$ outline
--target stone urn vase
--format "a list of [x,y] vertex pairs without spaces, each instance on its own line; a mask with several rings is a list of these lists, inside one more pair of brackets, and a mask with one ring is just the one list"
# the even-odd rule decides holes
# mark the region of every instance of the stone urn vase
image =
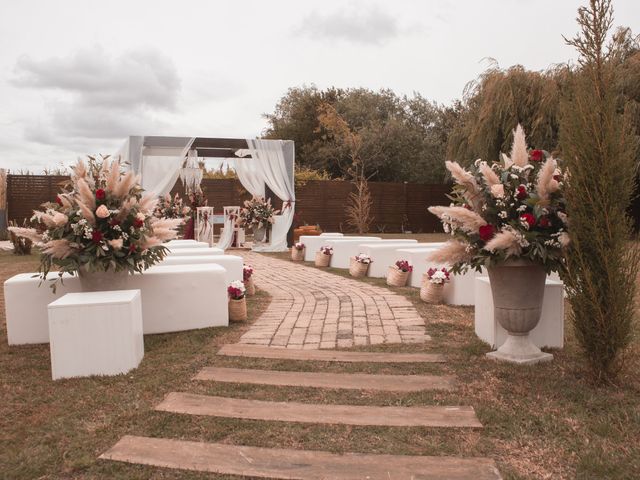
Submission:
[[532,364],[544,361],[549,361],[554,357],[550,354],[545,353],[532,343],[529,337],[529,332],[535,328],[540,319],[545,287],[546,273],[541,266],[525,260],[510,260],[500,265],[488,268],[494,306],[494,318],[508,333],[505,343],[495,351],[487,354],[491,359],[521,364]]
[[116,272],[112,271],[108,271],[104,272],[100,271],[88,271],[85,267],[81,267],[78,271],[81,290],[85,292],[107,291],[124,290],[128,289],[129,277],[129,272],[125,270]]

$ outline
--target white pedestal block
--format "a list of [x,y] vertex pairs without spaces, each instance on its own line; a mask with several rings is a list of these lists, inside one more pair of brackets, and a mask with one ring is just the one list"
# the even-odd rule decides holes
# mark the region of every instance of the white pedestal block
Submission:
[[365,244],[397,244],[398,248],[405,245],[414,245],[418,242],[414,239],[400,239],[396,240],[373,237],[373,241],[364,237],[354,240],[353,237],[345,237],[342,239],[336,239],[328,240],[326,244],[333,247],[334,251],[331,261],[330,266],[336,268],[349,268],[351,258],[362,252],[362,246]]
[[120,290],[122,291],[69,293],[49,304],[48,314],[52,375],[53,379],[99,375],[115,375],[125,373],[137,367],[142,359],[144,354],[141,295],[139,290]]
[[370,255],[373,261],[368,270],[367,276],[375,278],[386,278],[389,267],[394,265],[399,258],[398,250],[410,248],[430,248],[428,243],[406,242],[408,241],[394,242],[389,242],[384,241],[371,244],[363,244],[359,245],[359,253],[364,253]]
[[[538,347],[557,348],[562,348],[564,339],[564,285],[560,282],[547,278],[546,283],[541,318],[539,323],[529,334],[530,341]],[[486,342],[494,348],[502,346],[507,338],[507,333],[494,318],[493,301],[489,278],[480,276],[475,279],[475,332],[479,338]]]
[[209,256],[214,255],[224,255],[224,250],[216,247],[209,247],[205,244],[205,248],[188,248],[182,247],[172,248],[174,247],[169,248],[168,256],[184,256],[207,255]]
[[209,244],[205,242],[199,242],[195,240],[174,240],[167,242],[164,246],[171,250],[179,248],[185,248],[189,249],[196,248],[210,248]]
[[[305,245],[305,261],[315,261],[315,255],[322,246],[330,246],[329,241],[334,240],[355,241],[359,240],[370,241],[375,241],[382,240],[378,237],[346,237],[337,235],[321,236],[308,236],[304,235],[300,237],[299,241]],[[348,269],[348,262],[347,267]]]
[[222,266],[226,271],[226,279],[227,285],[234,281],[243,281],[243,261],[242,257],[234,255],[213,255],[207,256],[203,255],[185,256],[178,255],[176,256],[171,255],[166,257],[158,266],[181,265],[208,264],[216,264]]

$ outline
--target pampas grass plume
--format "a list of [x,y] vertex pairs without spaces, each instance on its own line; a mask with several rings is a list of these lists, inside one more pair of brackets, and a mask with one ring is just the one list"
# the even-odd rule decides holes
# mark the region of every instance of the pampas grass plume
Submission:
[[94,194],[87,183],[84,178],[79,178],[76,183],[79,198],[78,202],[82,202],[86,206],[92,210],[95,209],[96,203]]
[[17,227],[11,226],[7,229],[18,237],[22,237],[30,240],[35,243],[39,243],[42,241],[42,237],[35,229],[31,228]]
[[427,260],[430,261],[442,264],[453,264],[467,260],[469,258],[469,254],[467,251],[467,244],[457,240],[449,240],[439,249],[427,256]]
[[516,235],[513,231],[505,229],[494,236],[483,248],[492,253],[498,250],[503,250],[509,256],[516,256],[520,254],[522,250]]
[[456,223],[460,225],[460,228],[469,233],[477,233],[480,227],[486,225],[487,223],[480,215],[463,207],[455,207],[433,206],[428,208],[429,211],[440,218],[447,216]]
[[529,164],[528,154],[525,134],[522,127],[519,123],[513,133],[514,137],[510,157],[514,164],[520,167],[523,167]]

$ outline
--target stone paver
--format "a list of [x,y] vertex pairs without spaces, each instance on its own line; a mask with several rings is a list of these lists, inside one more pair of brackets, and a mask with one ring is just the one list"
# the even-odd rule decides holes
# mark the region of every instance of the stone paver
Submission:
[[386,288],[369,285],[359,281],[339,276],[314,268],[250,252],[242,252],[245,262],[254,266],[255,283],[271,295],[272,301],[269,307],[241,338],[240,343],[270,346],[279,346],[298,349],[343,348],[385,343],[421,343],[430,339],[425,330],[424,322],[410,301]]
[[274,449],[133,436],[126,436],[99,458],[124,462],[212,473],[267,478],[318,480],[332,479],[351,480],[418,480],[500,480],[501,476],[492,460],[484,458],[465,458],[356,454],[346,454],[342,455],[319,451],[307,451],[284,449]]
[[377,363],[441,363],[446,361],[444,355],[439,354],[377,352],[356,352],[321,350],[304,350],[268,347],[244,344],[228,344],[221,347],[216,355],[259,358],[307,361],[352,362]]
[[410,426],[435,427],[482,427],[472,407],[460,406],[443,406],[389,407],[315,404],[308,404],[293,402],[275,402],[222,397],[176,392],[168,394],[162,402],[156,406],[156,410],[184,414],[272,421],[278,421],[327,424],[387,426],[403,427]]
[[194,380],[270,385],[341,389],[352,389],[409,392],[425,390],[452,390],[455,386],[455,380],[450,376],[418,375],[390,375],[335,373],[261,370],[212,367],[205,367],[195,376]]

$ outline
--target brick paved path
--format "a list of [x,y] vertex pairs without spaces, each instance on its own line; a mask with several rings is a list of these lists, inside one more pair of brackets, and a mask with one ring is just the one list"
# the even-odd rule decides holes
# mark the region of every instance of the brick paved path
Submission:
[[314,268],[250,252],[241,252],[246,264],[253,264],[255,284],[273,297],[270,306],[242,337],[239,343],[294,348],[317,349],[388,343],[418,343],[430,339],[425,333],[424,322],[410,301],[386,288],[369,285],[359,281],[342,277]]

